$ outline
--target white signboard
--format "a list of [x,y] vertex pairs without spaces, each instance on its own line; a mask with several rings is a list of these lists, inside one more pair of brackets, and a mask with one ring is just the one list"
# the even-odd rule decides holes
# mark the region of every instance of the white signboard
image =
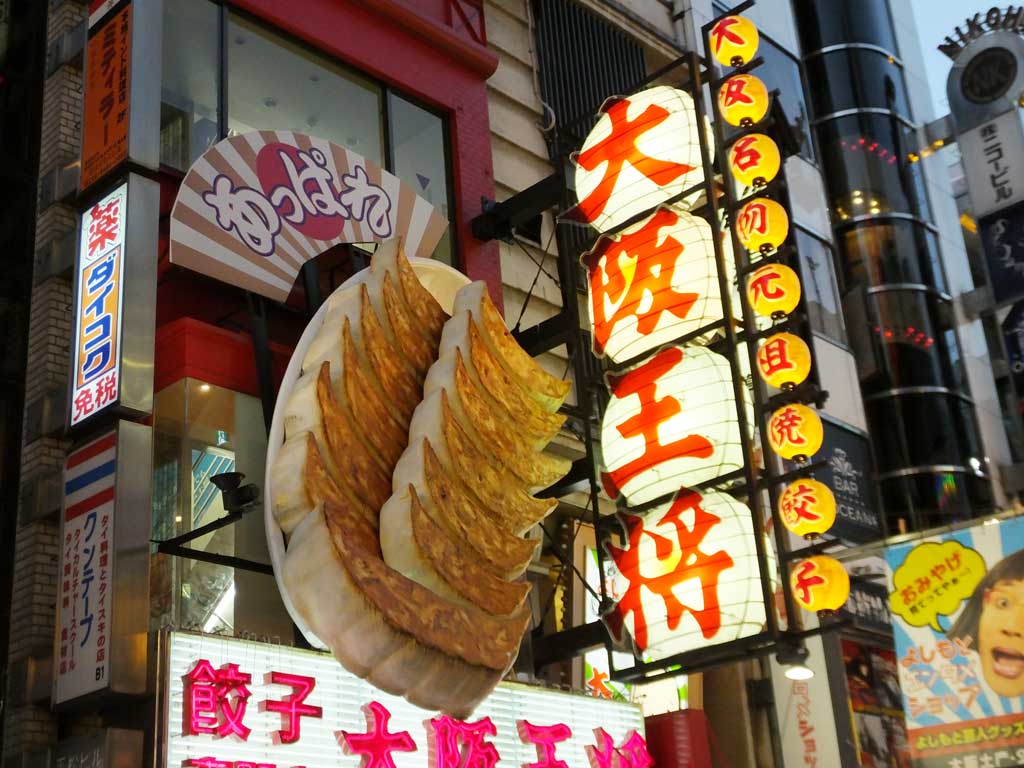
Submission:
[[169,660],[164,680],[167,699],[162,766],[212,768],[266,768],[343,766],[385,768],[391,759],[395,768],[456,768],[463,764],[476,768],[536,766],[580,768],[592,760],[604,768],[649,768],[652,764],[644,743],[642,715],[636,705],[506,683],[500,685],[465,722],[415,707],[401,698],[389,695],[344,670],[330,654],[205,635],[170,633],[168,645]]
[[812,678],[805,680],[791,680],[785,676],[785,669],[772,657],[771,662],[772,678],[784,764],[788,768],[829,768],[842,765],[822,640],[818,637],[808,637],[804,643],[809,655],[805,663],[814,673]]
[[111,431],[71,452],[65,462],[60,565],[58,592],[54,703],[59,703],[106,688],[109,682],[112,574],[117,438],[117,431]]
[[76,268],[75,333],[72,345],[72,365],[70,398],[70,425],[74,426],[117,402],[120,394],[120,364],[123,308],[124,250],[128,200],[128,186],[126,182],[82,214],[79,251]]
[[1015,109],[964,133],[958,138],[975,216],[979,218],[1024,200],[1024,127],[1021,120],[1020,110]]

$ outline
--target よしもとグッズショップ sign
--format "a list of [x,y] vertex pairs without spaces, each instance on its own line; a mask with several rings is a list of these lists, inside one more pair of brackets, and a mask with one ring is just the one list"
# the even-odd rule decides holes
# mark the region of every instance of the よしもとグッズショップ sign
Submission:
[[994,521],[889,549],[885,555],[893,574],[889,599],[910,744],[917,768],[946,768],[959,758],[960,764],[997,765],[1000,759],[1007,765],[1024,761],[1024,518]]
[[256,131],[225,139],[206,151],[192,166],[182,184],[171,217],[170,261],[277,301],[286,299],[303,264],[333,246],[342,243],[363,243],[399,239],[409,256],[429,257],[447,228],[447,220],[428,202],[417,195],[412,187],[358,154],[323,139],[292,132]]
[[411,768],[456,768],[463,764],[485,768],[522,766],[593,765],[622,768],[649,768],[652,764],[643,736],[643,717],[637,705],[506,683],[500,684],[466,721],[422,709],[381,691],[344,670],[328,654],[233,639],[178,633],[169,635],[165,714],[166,765],[211,768],[314,766],[336,765]]

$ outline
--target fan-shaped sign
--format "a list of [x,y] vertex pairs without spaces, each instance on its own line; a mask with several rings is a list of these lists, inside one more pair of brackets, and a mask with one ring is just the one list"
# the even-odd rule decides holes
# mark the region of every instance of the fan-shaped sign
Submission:
[[408,256],[429,257],[448,226],[445,218],[410,186],[362,156],[326,140],[292,132],[255,131],[225,139],[206,151],[192,166],[182,184],[171,217],[170,261],[281,302],[288,296],[302,265],[336,244],[377,242],[398,237]]

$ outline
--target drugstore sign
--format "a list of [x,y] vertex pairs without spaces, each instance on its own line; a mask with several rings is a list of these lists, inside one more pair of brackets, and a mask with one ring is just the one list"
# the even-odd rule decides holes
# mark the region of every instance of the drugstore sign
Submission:
[[636,705],[506,683],[500,684],[466,722],[415,707],[399,697],[388,695],[344,670],[329,654],[253,642],[174,632],[169,635],[162,766],[211,768],[265,768],[341,766],[376,768],[487,768],[498,766],[537,768],[576,768],[590,764],[597,768],[650,768],[654,764],[646,749],[641,711]]
[[70,400],[70,425],[75,426],[118,402],[120,391],[120,359],[122,334],[125,233],[128,203],[128,184],[125,183],[85,211],[82,216],[79,252],[77,261],[75,307],[76,325],[72,348],[73,360]]

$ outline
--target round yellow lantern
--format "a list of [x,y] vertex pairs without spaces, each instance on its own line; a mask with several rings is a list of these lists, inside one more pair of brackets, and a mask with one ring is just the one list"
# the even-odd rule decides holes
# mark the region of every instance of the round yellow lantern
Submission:
[[788,333],[780,333],[767,338],[758,350],[757,357],[757,368],[761,377],[769,386],[785,390],[790,389],[804,382],[809,375],[812,361],[810,349],[804,340],[798,336]]
[[741,137],[729,149],[729,167],[734,178],[744,187],[761,187],[772,181],[777,175],[781,167],[781,154],[775,141],[763,134],[756,133]]
[[748,301],[753,311],[760,316],[779,318],[787,315],[798,307],[801,295],[801,286],[799,278],[794,270],[783,264],[772,263],[763,265],[750,274],[747,282],[746,293]]
[[759,78],[748,74],[738,74],[726,80],[720,88],[717,95],[720,113],[727,123],[734,126],[749,127],[762,120],[768,112],[770,99],[767,88]]
[[835,522],[837,509],[835,498],[830,488],[822,482],[811,479],[799,479],[786,486],[778,500],[778,508],[781,521],[787,530],[797,535],[810,539],[828,531]]
[[738,67],[752,60],[756,54],[759,42],[759,36],[756,26],[749,20],[741,16],[731,15],[719,19],[712,28],[710,37],[712,54],[718,62],[724,66]]
[[766,254],[776,249],[784,243],[789,233],[789,218],[785,208],[777,202],[760,196],[743,205],[736,214],[736,229],[740,242],[751,252],[758,251]]
[[823,428],[821,420],[815,410],[803,404],[793,403],[781,407],[771,414],[768,426],[768,441],[772,450],[784,459],[803,461],[814,455],[821,447],[823,440]]
[[843,565],[831,557],[818,555],[803,560],[792,568],[790,575],[790,586],[796,602],[805,609],[823,615],[827,615],[839,609],[846,601],[849,595],[850,587],[849,577]]

